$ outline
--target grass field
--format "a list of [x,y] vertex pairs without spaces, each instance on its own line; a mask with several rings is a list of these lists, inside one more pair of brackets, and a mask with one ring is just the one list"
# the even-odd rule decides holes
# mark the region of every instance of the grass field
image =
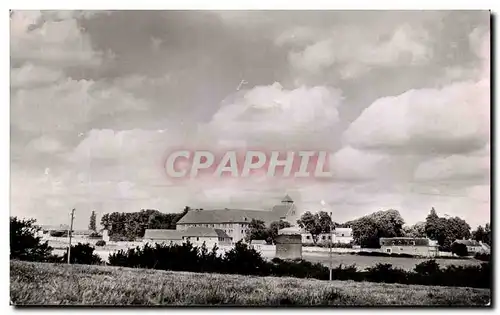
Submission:
[[[355,264],[360,270],[368,267],[372,267],[379,263],[383,263],[392,264],[394,267],[403,269],[409,271],[414,269],[415,265],[429,260],[431,258],[417,258],[395,257],[365,256],[346,254],[334,254],[332,258],[333,267],[340,265],[350,265]],[[480,265],[481,261],[474,259],[453,259],[439,258],[435,260],[441,267],[445,267],[449,265],[455,265],[459,266],[468,265]],[[321,254],[305,253],[303,256],[304,259],[313,262],[320,262],[328,267],[330,262],[328,254]]]
[[266,306],[291,305],[327,305],[350,306],[391,305],[473,305],[484,306],[488,304],[490,299],[490,290],[482,289],[407,285],[344,281],[324,281],[308,279],[265,277],[256,277],[236,275],[205,274],[97,266],[71,265],[60,265],[10,261],[11,301],[16,305],[188,305],[243,305]]

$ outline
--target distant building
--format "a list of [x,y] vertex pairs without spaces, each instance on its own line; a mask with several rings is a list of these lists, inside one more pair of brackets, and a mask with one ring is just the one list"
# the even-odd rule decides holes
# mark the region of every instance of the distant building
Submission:
[[231,245],[231,237],[227,235],[223,230],[203,227],[196,227],[194,228],[189,228],[186,230],[160,229],[147,229],[143,238],[143,243],[154,244],[164,244],[168,245],[173,244],[179,244],[179,245],[188,241],[195,246],[201,246],[204,242],[210,250],[215,245]]
[[237,242],[244,239],[247,235],[248,231],[248,227],[252,219],[261,220],[268,226],[274,221],[284,220],[293,223],[297,213],[296,207],[292,199],[287,194],[280,204],[275,206],[270,210],[253,210],[231,209],[203,210],[191,210],[187,213],[176,223],[176,230],[184,231],[190,228],[209,228],[222,230],[225,233],[232,239],[232,242]]
[[482,245],[482,243],[475,240],[456,240],[452,243],[464,244],[467,248],[467,251],[469,255],[473,255],[477,253],[478,253],[486,252],[485,248]]
[[438,247],[437,243],[426,238],[395,237],[393,238],[380,238],[379,243],[380,241],[381,251],[385,253],[409,254],[414,255],[432,257],[438,256]]
[[182,232],[183,241],[190,241],[193,245],[200,246],[204,243],[206,244],[207,248],[211,248],[215,245],[231,245],[233,239],[226,233],[220,229],[214,229],[203,227],[193,227],[195,228],[190,228]]
[[276,248],[275,257],[282,259],[302,259],[302,247],[301,234],[302,230],[297,227],[289,227],[287,228],[281,229],[278,231],[278,235],[275,241],[276,243]]
[[[329,243],[332,238],[334,244],[340,243],[345,244],[353,243],[352,228],[337,228],[331,233],[323,233],[318,236],[317,243]],[[302,244],[309,244],[314,243],[313,238],[312,240],[312,235],[303,229],[301,230]]]
[[171,243],[177,244],[181,244],[183,240],[181,231],[170,229],[146,229],[143,239],[144,243],[152,244],[161,243],[169,245]]

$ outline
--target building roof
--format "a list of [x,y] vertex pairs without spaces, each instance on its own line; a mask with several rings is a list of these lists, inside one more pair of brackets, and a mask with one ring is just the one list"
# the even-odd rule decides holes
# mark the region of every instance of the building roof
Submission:
[[250,223],[254,219],[261,220],[268,224],[279,219],[280,214],[273,211],[257,210],[224,209],[219,209],[215,210],[192,210],[185,214],[176,224],[189,224],[212,223]]
[[282,200],[282,202],[289,202],[293,203],[293,201],[289,195],[287,194]]
[[162,240],[182,240],[182,231],[175,230],[171,229],[147,229],[146,228],[145,233],[143,238],[145,239]]
[[203,227],[194,227],[188,229],[182,233],[183,236],[188,237],[213,237],[230,238],[230,236],[226,234],[223,230]]
[[295,226],[291,226],[293,227],[289,227],[278,230],[278,235],[299,235],[305,233],[305,231],[299,227]]
[[285,204],[276,205],[272,208],[272,212],[275,213],[276,220],[278,220],[281,218],[285,218],[290,210],[293,208],[295,208],[295,205],[293,204],[287,204],[283,203]]
[[478,241],[474,240],[455,240],[454,242],[456,243],[463,244],[467,246],[481,246],[481,245]]
[[431,244],[429,239],[425,238],[421,238],[401,237],[395,237],[393,238],[380,238],[379,242],[381,246],[395,246],[393,245],[402,246],[430,246]]

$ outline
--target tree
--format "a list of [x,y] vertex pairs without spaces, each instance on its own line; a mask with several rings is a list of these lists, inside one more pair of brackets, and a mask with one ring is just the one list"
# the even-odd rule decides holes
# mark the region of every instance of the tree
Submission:
[[248,233],[246,239],[247,241],[258,240],[266,240],[269,236],[269,232],[265,225],[265,222],[260,220],[252,219],[248,227]]
[[104,214],[101,219],[101,225],[109,231],[109,236],[118,239],[134,239],[138,237],[143,237],[146,229],[176,229],[176,223],[191,209],[186,206],[182,213],[161,213],[160,211],[152,209],[143,209],[139,212],[123,213],[114,212],[110,214]]
[[422,238],[426,237],[425,228],[425,222],[419,222],[411,226],[404,226],[403,229],[403,235],[406,237],[418,238]]
[[382,237],[399,237],[403,235],[403,229],[404,221],[398,211],[393,209],[376,212],[356,220],[346,223],[352,226],[353,234],[353,238],[356,243],[364,247],[373,248],[380,248],[379,239]]
[[[100,257],[94,253],[94,248],[88,244],[79,243],[76,245],[72,245],[71,248],[70,263],[81,264],[89,264],[87,265],[96,264],[100,264],[102,261]],[[63,261],[67,262],[67,252],[65,252],[63,256]]]
[[463,257],[468,255],[468,251],[466,245],[461,243],[454,242],[451,246],[451,251],[452,253],[457,255]]
[[487,223],[484,229],[482,226],[478,226],[478,228],[474,231],[472,233],[472,238],[477,241],[480,241],[489,245],[491,245],[491,232],[489,224]]
[[35,236],[41,229],[35,224],[36,220],[32,219],[26,220],[20,220],[16,217],[10,217],[10,259],[15,259],[33,261],[47,261],[51,256],[52,247],[48,246],[48,241],[42,242],[41,237]]
[[96,231],[97,230],[96,225],[96,216],[95,211],[92,211],[90,218],[89,225],[89,230],[94,231]]
[[291,226],[289,222],[281,220],[279,221],[275,221],[271,223],[269,228],[268,231],[268,235],[271,239],[273,243],[274,243],[278,235],[278,231],[281,229],[286,228]]
[[380,247],[379,240],[380,236],[379,230],[377,224],[373,218],[369,217],[362,217],[351,224],[352,227],[353,239],[355,243],[368,248],[376,248]]
[[471,235],[470,232],[470,227],[465,220],[458,217],[454,217],[448,218],[438,216],[434,208],[432,208],[430,213],[426,219],[425,230],[426,234],[429,238],[437,241],[440,246],[442,250],[449,251],[453,242],[458,239],[469,239]]
[[313,215],[311,212],[308,211],[303,214],[299,220],[297,220],[297,224],[311,234],[314,243],[316,244],[319,235],[323,233],[329,233],[332,225],[331,217],[327,213],[322,211]]
[[439,229],[438,226],[438,222],[439,218],[433,206],[429,214],[426,218],[425,225],[425,230],[426,234],[430,239],[437,240],[438,238],[438,233]]

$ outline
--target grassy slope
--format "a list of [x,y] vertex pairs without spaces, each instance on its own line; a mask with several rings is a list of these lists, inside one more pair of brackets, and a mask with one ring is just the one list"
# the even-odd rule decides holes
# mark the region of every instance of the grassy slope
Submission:
[[57,305],[61,304],[126,305],[201,305],[218,304],[251,305],[353,305],[486,305],[490,299],[490,290],[481,289],[419,286],[343,281],[323,281],[308,279],[265,277],[255,277],[235,275],[205,274],[97,266],[71,265],[73,266],[11,261],[11,301],[17,305]]

